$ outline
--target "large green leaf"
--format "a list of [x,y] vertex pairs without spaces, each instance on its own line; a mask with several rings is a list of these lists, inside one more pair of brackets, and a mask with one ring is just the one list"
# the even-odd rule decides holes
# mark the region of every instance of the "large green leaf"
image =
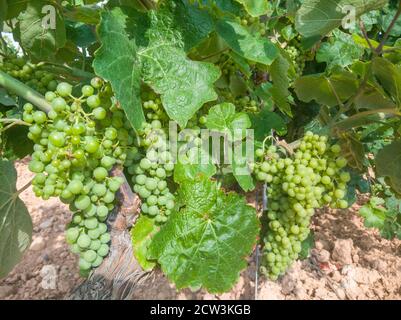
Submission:
[[1,88],[0,89],[0,105],[7,106],[16,106],[16,102],[8,93],[5,89]]
[[66,32],[63,15],[61,13],[56,7],[52,6],[55,11],[55,25],[51,26],[50,22],[52,21],[51,17],[53,11],[42,13],[42,9],[49,4],[48,1],[39,0],[28,1],[27,9],[18,16],[19,24],[19,31],[18,38],[20,39],[22,47],[29,52],[30,55],[36,59],[41,60],[48,60],[49,58],[54,56],[58,49],[64,47],[66,40]]
[[155,219],[153,219],[142,214],[136,222],[134,227],[131,231],[131,235],[133,247],[133,251],[134,255],[138,262],[145,271],[149,271],[153,269],[156,265],[154,261],[149,261],[147,258],[148,249],[151,242],[155,234],[159,231],[160,227],[156,225]]
[[218,99],[213,84],[220,78],[221,73],[220,69],[210,63],[193,61],[188,59],[184,49],[180,47],[180,36],[177,32],[173,32],[166,23],[166,16],[160,15],[152,14],[152,28],[148,30],[147,35],[150,41],[147,47],[137,51],[144,67],[143,70],[144,81],[152,87],[161,97],[162,102],[165,109],[170,118],[176,121],[181,127],[185,127],[189,119],[193,117],[198,110],[207,102]]
[[6,19],[7,17],[8,5],[6,0],[0,0],[0,32],[2,31],[2,27],[3,23]]
[[330,69],[336,66],[345,67],[350,65],[357,60],[364,54],[364,48],[355,43],[352,36],[339,30],[335,30],[331,39],[330,42],[326,42],[322,44],[317,52],[316,58],[317,62],[323,62],[327,63],[328,68]]
[[336,106],[350,98],[350,97],[356,93],[358,86],[358,81],[352,73],[343,71],[335,73],[329,77],[328,77],[323,74],[317,74],[309,75],[298,78],[295,82],[295,90],[299,99],[305,102],[309,102],[314,100],[320,104],[331,106]]
[[226,42],[235,53],[251,61],[257,62],[266,65],[270,65],[275,60],[279,53],[279,52],[275,45],[266,38],[260,36],[252,35],[246,28],[235,22],[227,20],[220,20],[216,25],[216,29],[218,33]]
[[173,6],[173,23],[175,28],[177,28],[183,36],[185,49],[188,51],[192,48],[198,45],[202,40],[206,39],[209,34],[214,30],[214,24],[212,18],[207,10],[201,10],[198,6],[189,4],[188,0],[180,0],[174,2]]
[[389,145],[384,147],[377,155],[376,160],[376,170],[378,175],[384,177],[388,177],[390,186],[398,193],[401,194],[401,141],[398,140]]
[[30,244],[32,233],[32,222],[29,214],[24,204],[19,198],[16,189],[16,184],[17,174],[12,162],[5,160],[0,160],[0,174],[2,181],[0,184],[0,267],[0,278],[6,276],[20,260],[23,254]]
[[[244,191],[248,191],[253,190],[255,186],[246,161],[246,156],[244,155],[246,144],[242,141],[247,135],[246,130],[250,128],[252,124],[250,118],[246,113],[242,112],[236,113],[234,104],[228,103],[222,103],[222,104],[211,107],[207,116],[207,128],[211,130],[221,132],[227,135],[226,138],[233,143],[232,148],[229,152],[232,152],[231,163],[234,177]],[[242,154],[238,155],[240,151]]]
[[401,105],[401,67],[393,64],[385,58],[375,58],[372,62],[372,66],[373,72],[376,77],[379,81],[383,87],[391,96],[398,105]]
[[126,114],[128,119],[135,128],[140,129],[145,119],[142,108],[140,97],[141,73],[141,67],[137,57],[137,48],[135,43],[131,41],[126,30],[129,24],[128,17],[120,8],[116,8],[111,11],[106,11],[102,13],[101,20],[98,30],[98,32],[102,45],[96,53],[96,57],[93,64],[94,69],[97,74],[111,83],[115,94]]
[[364,219],[364,223],[366,227],[370,228],[374,228],[383,229],[386,218],[386,209],[385,209],[379,205],[384,204],[384,201],[377,203],[376,204],[377,200],[383,200],[379,198],[372,198],[369,203],[360,208],[359,213]]
[[287,127],[285,122],[283,118],[278,114],[268,110],[266,107],[262,111],[256,114],[251,114],[252,129],[254,127],[254,132],[255,140],[259,141],[263,141],[266,136],[271,135],[271,130],[275,130],[279,135],[285,135],[287,132]]
[[259,225],[255,209],[246,204],[245,199],[235,194],[226,195],[218,188],[217,183],[212,181],[205,177],[198,177],[197,181],[185,182],[180,191],[179,199],[183,206],[179,211],[174,212],[167,223],[154,238],[150,246],[149,257],[158,261],[167,277],[175,283],[177,288],[192,287],[203,287],[211,293],[219,293],[230,290],[237,280],[240,272],[247,266],[245,258],[250,254],[255,243],[259,229]]
[[212,64],[188,60],[182,44],[180,33],[172,29],[172,19],[167,12],[150,12],[146,14],[130,9],[115,8],[111,11],[103,12],[99,30],[102,46],[98,51],[94,63],[95,72],[111,82],[117,98],[126,112],[128,118],[135,128],[140,128],[145,118],[144,117],[140,99],[140,85],[142,80],[154,89],[161,97],[162,102],[167,114],[181,126],[185,127],[188,120],[207,102],[215,100],[217,96],[213,87],[214,82],[220,77],[220,70]]
[[389,0],[304,0],[296,15],[296,30],[304,36],[309,38],[320,37],[325,35],[342,24],[343,19],[346,18],[349,13],[347,6],[352,6],[355,10],[355,16],[358,17],[369,11],[382,8]]
[[269,69],[271,78],[273,82],[273,86],[269,90],[273,100],[278,109],[289,116],[293,116],[292,115],[291,107],[288,101],[288,97],[290,96],[289,87],[288,71],[290,67],[290,65],[286,59],[280,55],[273,63]]
[[269,4],[268,0],[235,0],[238,2],[242,4],[250,15],[254,17],[258,17],[263,15],[267,13],[270,7]]
[[179,184],[184,183],[189,180],[195,180],[197,176],[202,175],[210,178],[216,174],[217,170],[215,165],[211,163],[203,164],[204,163],[192,164],[183,164],[179,161],[174,168],[174,181]]
[[236,112],[234,104],[228,103],[224,103],[211,107],[207,116],[207,123],[206,125],[208,129],[215,130],[223,133],[228,132],[234,136],[235,130],[245,130],[251,127],[251,122],[248,115],[243,112]]
[[17,17],[22,11],[26,9],[27,3],[31,0],[5,0],[5,3],[6,1],[8,5],[7,16],[6,15],[8,21],[9,20]]

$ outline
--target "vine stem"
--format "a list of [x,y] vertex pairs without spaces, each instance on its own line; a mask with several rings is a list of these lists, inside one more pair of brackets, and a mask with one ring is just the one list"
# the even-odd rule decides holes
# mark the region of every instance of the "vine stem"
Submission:
[[24,121],[20,119],[4,118],[6,119],[0,119],[0,123],[14,123],[18,125],[21,125],[30,126],[31,124]]
[[27,184],[17,191],[17,195],[19,195],[29,188],[32,184],[32,179],[31,181],[27,183]]
[[52,109],[51,105],[45,100],[43,96],[39,94],[39,93],[23,83],[15,79],[4,72],[0,70],[0,85],[9,91],[14,93],[28,101],[43,111],[47,113]]
[[379,45],[376,50],[377,54],[381,54],[387,40],[390,34],[398,19],[401,15],[401,2],[400,0],[398,7],[398,9],[394,17],[384,35]]

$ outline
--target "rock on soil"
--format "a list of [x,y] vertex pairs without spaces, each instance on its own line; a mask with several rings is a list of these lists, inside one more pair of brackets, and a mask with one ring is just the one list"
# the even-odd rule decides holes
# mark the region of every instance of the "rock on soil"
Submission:
[[[362,219],[356,214],[360,204],[348,210],[322,210],[315,215],[312,227],[315,239],[315,246],[308,259],[296,262],[285,275],[275,282],[266,279],[256,272],[255,255],[249,258],[249,268],[243,271],[239,280],[231,292],[220,295],[214,295],[201,290],[194,292],[187,290],[178,291],[163,277],[153,277],[156,281],[150,276],[146,290],[135,293],[135,299],[262,299],[271,300],[368,299],[401,299],[401,240],[390,241],[381,238],[378,231],[364,228]],[[62,299],[84,280],[78,276],[77,259],[69,250],[64,238],[64,227],[71,218],[71,214],[66,206],[55,199],[44,201],[35,197],[30,188],[21,195],[32,217],[34,226],[33,241],[30,248],[25,254],[23,259],[9,275],[0,281],[0,299]],[[32,175],[27,168],[27,159],[16,163],[18,174],[18,187],[22,187],[32,179]],[[368,199],[360,199],[361,205]]]

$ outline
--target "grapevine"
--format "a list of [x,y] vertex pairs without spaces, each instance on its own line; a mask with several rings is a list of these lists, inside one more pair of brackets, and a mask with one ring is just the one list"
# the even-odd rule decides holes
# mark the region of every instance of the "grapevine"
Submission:
[[73,88],[70,84],[62,82],[57,87],[57,91],[48,91],[45,99],[51,103],[53,109],[47,114],[33,108],[32,104],[28,103],[24,105],[23,120],[30,124],[28,136],[35,144],[29,169],[36,174],[33,180],[33,190],[36,195],[46,200],[54,196],[60,197],[61,201],[68,204],[73,214],[72,221],[66,232],[66,238],[71,247],[71,251],[80,255],[79,268],[84,272],[100,265],[109,250],[110,236],[107,232],[107,226],[104,222],[114,207],[115,195],[122,183],[121,177],[112,177],[109,173],[114,165],[123,165],[127,155],[125,151],[129,141],[128,131],[124,128],[123,115],[112,103],[107,92],[109,88],[98,78],[94,78],[90,85],[82,86],[80,97],[75,97],[72,92]]
[[[246,266],[254,262],[256,274],[280,282],[297,259],[308,259],[313,245],[313,231],[318,209],[346,210],[359,200],[369,198],[358,211],[367,228],[376,228],[385,239],[401,238],[401,165],[400,30],[401,4],[396,1],[371,1],[358,7],[353,28],[344,27],[341,5],[319,0],[289,1],[186,1],[135,0],[131,1],[59,1],[52,8],[56,21],[48,21],[43,1],[29,1],[16,5],[7,0],[0,2],[0,172],[3,182],[0,187],[0,262],[0,277],[6,277],[19,262],[29,247],[36,229],[20,194],[32,191],[41,202],[54,198],[68,205],[70,215],[65,230],[65,238],[71,252],[77,256],[80,273],[89,283],[100,275],[114,283],[130,283],[144,273],[158,268],[177,288],[204,289],[213,294],[232,290]],[[15,164],[26,158],[33,179],[18,191]],[[107,273],[111,268],[115,275],[128,275],[131,279],[115,279]]]
[[268,147],[265,153],[261,148],[256,151],[262,161],[256,164],[255,171],[258,180],[262,181],[268,185],[267,196],[269,200],[269,205],[266,213],[269,229],[264,240],[264,257],[266,265],[264,269],[266,274],[273,279],[277,279],[279,275],[285,272],[301,251],[302,242],[308,237],[311,219],[316,209],[329,205],[334,208],[346,209],[349,203],[344,199],[350,177],[349,173],[341,170],[347,165],[347,160],[339,155],[341,149],[339,145],[329,145],[327,137],[308,132],[301,140],[298,150],[291,156],[281,156],[280,151],[274,146]]

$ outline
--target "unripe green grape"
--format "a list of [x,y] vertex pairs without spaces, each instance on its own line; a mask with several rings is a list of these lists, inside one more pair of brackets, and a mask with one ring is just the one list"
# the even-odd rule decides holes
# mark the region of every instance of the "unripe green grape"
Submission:
[[91,268],[91,264],[83,258],[80,258],[79,261],[79,266],[80,270],[81,270],[85,271],[90,269]]
[[92,267],[97,268],[95,267],[99,267],[102,264],[103,260],[103,258],[102,257],[98,255],[94,262],[92,262]]
[[81,90],[82,94],[86,97],[92,96],[94,93],[94,87],[88,85],[84,85],[86,86],[83,86]]
[[57,89],[56,89],[58,94],[62,97],[66,97],[70,95],[71,95],[72,91],[72,86],[69,84],[64,82],[60,82],[62,83],[58,84]]
[[101,205],[97,207],[97,216],[100,218],[104,218],[108,216],[109,211],[107,207],[103,205]]
[[79,229],[77,228],[71,228],[66,231],[66,237],[67,243],[72,244],[76,243],[77,240],[79,236]]
[[105,196],[103,197],[103,201],[107,204],[109,204],[113,202],[114,202],[115,198],[115,197],[114,193],[113,193],[109,191],[107,191]]
[[83,183],[79,180],[72,180],[67,187],[68,190],[72,193],[76,195],[80,194],[83,188]]
[[101,102],[99,96],[97,95],[91,95],[93,96],[89,96],[86,101],[87,105],[91,108],[94,109],[100,106]]
[[35,160],[32,160],[29,164],[29,166],[28,167],[31,172],[37,173],[41,173],[43,172],[45,167],[43,163],[39,161]]
[[62,98],[60,97],[56,97],[51,103],[52,107],[55,112],[59,113],[65,110],[67,105],[66,101]]
[[[101,246],[102,244],[100,240],[96,239],[94,239],[93,241],[92,239],[89,249],[92,250],[97,251]],[[90,230],[92,233],[92,231],[95,232],[95,230]]]
[[81,234],[78,238],[77,240],[77,244],[78,244],[80,248],[86,249],[89,248],[90,244],[91,244],[91,240],[89,236],[85,234]]
[[93,110],[93,116],[98,120],[102,120],[106,118],[107,114],[107,113],[105,109],[101,107],[98,107]]
[[94,178],[98,181],[103,181],[108,175],[108,173],[106,169],[102,167],[99,167],[95,169],[93,173]]
[[96,229],[98,225],[98,220],[94,217],[92,217],[85,220],[85,227],[88,229],[93,230],[91,229]]
[[84,210],[90,206],[91,202],[89,197],[85,195],[81,195],[75,200],[74,204],[78,210]]
[[109,251],[109,246],[107,244],[103,243],[99,249],[98,248],[97,254],[102,257],[104,257],[108,255]]

